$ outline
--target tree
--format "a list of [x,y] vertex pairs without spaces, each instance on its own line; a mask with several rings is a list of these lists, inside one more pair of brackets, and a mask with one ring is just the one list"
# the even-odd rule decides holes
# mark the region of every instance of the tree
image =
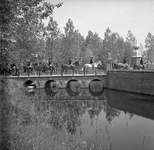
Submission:
[[64,58],[63,62],[68,63],[68,61],[69,57],[76,58],[80,59],[81,53],[80,54],[82,47],[82,45],[84,41],[82,36],[81,35],[77,29],[76,31],[72,20],[70,19],[69,18],[67,24],[66,22],[66,27],[64,27],[65,33],[62,39],[62,53],[61,58]]
[[137,42],[136,37],[134,37],[134,36],[129,29],[126,39],[126,40],[132,47],[135,46],[136,46]]
[[112,54],[111,53],[111,49],[112,51],[111,46],[110,39],[112,34],[111,30],[108,28],[110,27],[108,27],[105,32],[104,34],[103,45],[103,49],[105,60],[108,56],[108,53]]
[[142,44],[141,42],[139,46],[139,51],[141,52],[142,58],[144,54],[144,49]]
[[53,10],[56,6],[58,8],[63,4],[61,3],[55,5],[45,2],[42,1],[44,0],[15,0],[17,1],[10,0],[9,3],[11,20],[9,23],[9,36],[16,42],[8,44],[10,45],[8,50],[9,52],[9,58],[15,60],[13,61],[19,60],[19,58],[23,59],[28,58],[30,57],[32,53],[37,53],[38,43],[44,27],[42,20],[47,18],[53,15]]
[[136,38],[134,36],[129,29],[126,39],[125,44],[124,56],[127,60],[128,63],[131,63],[131,58],[133,50],[134,50],[133,47],[136,46],[137,42]]
[[124,40],[119,34],[114,32],[113,34],[109,28],[107,28],[104,34],[103,46],[102,53],[103,58],[104,56],[104,61],[107,57],[108,59],[108,53],[110,53],[112,58],[115,60],[113,61],[116,61],[121,62],[123,58],[125,45]]
[[92,31],[88,31],[88,34],[85,41],[86,45],[86,53],[85,60],[88,61],[89,61],[89,58],[92,57],[96,60],[102,60],[101,56],[100,53],[101,55],[102,45],[102,41],[100,37],[99,37],[97,33],[93,33]]
[[12,19],[11,10],[11,8],[8,0],[1,0],[0,3],[0,17],[1,15],[0,24],[0,62],[1,64],[8,61],[8,57],[9,43],[13,42],[12,41],[11,37],[10,39],[9,36],[10,38],[9,29],[9,25]]
[[147,53],[147,61],[150,61],[151,64],[154,60],[154,36],[150,33],[149,32],[145,40],[146,45],[145,43],[145,45]]
[[116,55],[117,62],[123,62],[124,55],[125,43],[123,38],[119,36],[117,40],[117,57]]
[[50,17],[48,24],[46,28],[45,34],[46,48],[46,58],[54,59],[57,58],[57,52],[58,52],[56,47],[57,43],[57,39],[60,37],[61,33],[59,27],[58,29],[58,24],[55,20],[54,21],[52,17]]

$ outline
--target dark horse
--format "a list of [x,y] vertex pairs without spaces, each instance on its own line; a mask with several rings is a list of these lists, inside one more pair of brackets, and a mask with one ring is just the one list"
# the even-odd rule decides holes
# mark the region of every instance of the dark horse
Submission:
[[10,69],[11,75],[15,76],[19,76],[20,75],[19,68],[20,67],[16,67],[18,66],[14,63],[10,64]]
[[115,69],[129,69],[129,65],[127,63],[123,64],[125,63],[114,63],[113,61],[112,66],[112,68]]
[[11,70],[9,65],[4,65],[0,64],[0,75],[11,75]]
[[78,60],[74,62],[73,65],[75,67],[79,67],[80,65],[80,64],[79,60]]
[[136,63],[133,67],[134,70],[144,70],[146,66],[146,64],[141,65],[143,64],[141,64],[137,65]]
[[74,68],[74,70],[77,74],[77,70],[78,72],[81,68],[82,67],[79,60],[75,61],[72,65]]
[[49,71],[51,75],[53,72],[58,73],[58,63],[55,62],[49,65],[50,64],[43,64],[43,68],[42,72],[46,74],[48,74]]
[[23,66],[23,72],[29,74],[27,75],[32,74],[33,74],[34,70],[33,64],[29,61],[28,61],[24,63]]
[[0,64],[0,75],[8,75],[19,76],[20,72],[19,73],[19,69],[16,64],[13,63],[9,65],[7,62],[5,65]]
[[66,73],[67,75],[67,70],[72,70],[74,74],[75,68],[73,65],[63,64],[61,66],[61,74]]

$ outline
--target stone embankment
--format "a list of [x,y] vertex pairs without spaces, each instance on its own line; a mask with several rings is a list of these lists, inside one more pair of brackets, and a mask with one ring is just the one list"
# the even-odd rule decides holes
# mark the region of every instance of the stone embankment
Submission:
[[107,72],[106,81],[106,87],[110,89],[120,90],[130,92],[145,94],[150,95],[154,95],[154,72],[150,71],[140,70],[131,70],[127,71],[121,70],[110,70]]

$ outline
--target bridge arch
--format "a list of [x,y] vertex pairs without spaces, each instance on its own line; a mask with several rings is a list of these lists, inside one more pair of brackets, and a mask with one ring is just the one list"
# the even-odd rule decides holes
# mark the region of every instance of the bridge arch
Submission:
[[68,95],[73,96],[78,96],[81,91],[81,84],[77,81],[79,80],[73,79],[72,79],[68,81],[66,85],[66,90],[68,94]]
[[57,85],[55,80],[51,79],[51,80],[46,81],[44,85],[44,88],[48,88],[55,87],[56,86],[57,88]]
[[52,97],[56,95],[58,91],[58,87],[55,80],[51,79],[52,80],[49,80],[45,83],[44,88],[47,95]]
[[29,86],[33,86],[31,87],[36,88],[36,84],[31,80],[26,80],[28,81],[25,81],[23,85],[26,87]]
[[102,81],[99,79],[95,79],[91,80],[91,82],[89,84],[89,91],[92,96],[98,96],[102,95],[103,91],[104,91],[104,87]]

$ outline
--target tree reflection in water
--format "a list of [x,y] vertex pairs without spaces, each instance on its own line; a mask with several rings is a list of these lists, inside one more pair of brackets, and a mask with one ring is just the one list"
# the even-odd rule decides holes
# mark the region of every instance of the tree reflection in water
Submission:
[[[120,138],[117,134],[114,139],[114,132],[119,131],[121,133],[126,132],[123,127],[121,129],[121,124],[123,125],[123,120],[119,123],[116,124],[115,118],[120,119],[125,117],[123,115],[128,116],[128,122],[134,119],[133,113],[129,113],[128,106],[124,114],[123,112],[116,108],[121,107],[122,109],[125,103],[120,103],[118,99],[114,98],[116,93],[112,92],[108,95],[105,89],[102,93],[102,95],[98,96],[94,96],[90,94],[89,89],[82,89],[77,95],[68,93],[66,89],[59,89],[55,92],[50,89],[35,89],[34,92],[36,94],[28,94],[27,89],[23,88],[16,89],[11,87],[7,92],[7,98],[5,102],[5,111],[2,106],[3,100],[1,102],[1,128],[5,129],[1,137],[5,140],[1,140],[1,144],[8,141],[10,144],[10,150],[23,150],[27,149],[31,150],[38,149],[36,150],[45,149],[65,149],[63,150],[72,149],[90,149],[95,150],[103,148],[104,149],[112,149],[115,144],[118,148],[116,141],[120,140],[124,140],[124,138],[120,139]],[[147,141],[142,139],[142,143],[146,144]],[[146,130],[144,127],[144,135],[146,135]],[[128,104],[132,101],[124,101]],[[123,94],[119,94],[120,99]],[[147,105],[149,107],[148,103],[142,103]],[[124,98],[128,95],[124,94]],[[3,114],[7,114],[5,118]],[[73,100],[71,96],[74,96]],[[111,106],[115,106],[115,108]]]
[[[76,135],[78,139],[79,128],[82,128],[80,124],[83,124],[82,119],[83,115],[88,112],[89,115],[93,114],[93,117],[89,117],[94,119],[94,116],[98,116],[104,108],[104,101],[100,101],[95,99],[95,101],[91,100],[83,100],[85,101],[77,100],[58,100],[58,97],[70,96],[65,89],[58,90],[58,92],[53,92],[52,89],[36,89],[29,91],[26,89],[22,88],[12,92],[9,88],[8,102],[12,108],[10,114],[12,120],[8,120],[10,127],[8,131],[10,135],[9,140],[14,145],[11,145],[12,149],[32,149],[43,140],[48,141],[43,133],[47,133],[43,130],[46,129],[50,133],[52,132],[61,133],[60,142],[64,138],[62,142],[58,143],[66,143],[70,136]],[[85,145],[79,140],[76,144],[77,147],[84,147]],[[88,89],[85,89],[84,93],[89,96]],[[65,138],[62,135],[66,132],[67,138]],[[57,96],[57,100],[49,99]],[[77,96],[81,93],[78,92],[78,94],[72,96]],[[93,96],[90,97],[93,98]],[[82,96],[82,91],[81,94]]]

